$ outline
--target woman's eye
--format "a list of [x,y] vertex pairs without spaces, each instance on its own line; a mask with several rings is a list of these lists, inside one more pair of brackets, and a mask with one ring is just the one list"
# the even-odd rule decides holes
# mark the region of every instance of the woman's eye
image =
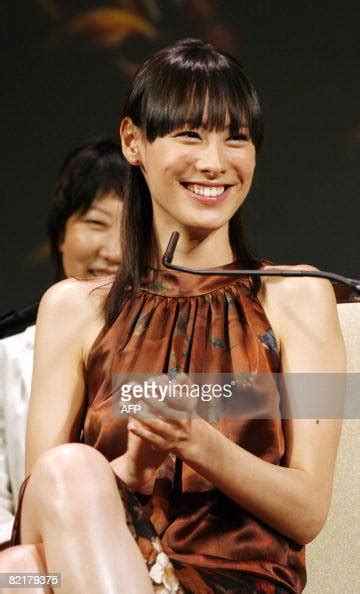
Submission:
[[199,134],[195,131],[191,130],[185,130],[175,135],[178,137],[182,137],[194,139],[198,139],[200,138]]
[[232,141],[247,141],[249,140],[249,136],[244,133],[238,133],[240,134],[235,134],[229,137],[229,140]]
[[85,222],[91,225],[99,227],[105,227],[106,225],[103,221],[96,219],[91,218],[87,218],[86,220],[85,218]]

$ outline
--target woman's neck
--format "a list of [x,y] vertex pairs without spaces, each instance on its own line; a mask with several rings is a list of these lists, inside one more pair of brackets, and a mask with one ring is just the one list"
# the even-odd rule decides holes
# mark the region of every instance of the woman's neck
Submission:
[[181,266],[185,266],[191,268],[213,268],[234,262],[234,256],[230,245],[228,233],[228,226],[213,231],[200,233],[197,229],[195,233],[188,230],[180,229],[172,229],[166,232],[156,233],[157,240],[160,250],[160,261],[166,249],[172,232],[176,230],[180,235],[173,258],[173,263]]

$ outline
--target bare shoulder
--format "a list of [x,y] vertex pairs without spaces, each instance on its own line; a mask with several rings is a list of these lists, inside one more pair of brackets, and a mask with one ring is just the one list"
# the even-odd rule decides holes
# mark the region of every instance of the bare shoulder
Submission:
[[64,315],[68,310],[75,314],[86,315],[95,310],[101,306],[111,286],[111,280],[103,279],[79,280],[71,278],[59,282],[49,288],[44,294],[41,300],[40,307],[43,311],[45,309],[57,313],[59,309]]
[[77,345],[85,357],[96,337],[104,325],[103,307],[104,301],[112,285],[113,277],[109,278],[98,278],[84,281],[75,279],[67,279],[56,284],[49,288],[43,296],[40,305],[37,322],[37,334],[48,335],[49,333]]
[[[336,304],[335,295],[331,284],[328,280],[318,277],[284,277],[270,276],[268,277],[263,277],[264,281],[261,288],[261,294],[263,298],[271,301],[271,306],[284,305],[285,301],[289,308],[293,307],[306,309],[308,307],[321,309],[325,307],[335,308]],[[291,270],[295,271],[300,270],[304,270],[310,272],[319,270],[315,267],[307,264],[301,264],[299,265],[279,265],[273,266],[269,265],[263,266],[264,270],[268,269]]]
[[[259,294],[259,298],[272,326],[279,346],[290,340],[300,340],[311,337],[317,337],[319,346],[332,336],[341,336],[337,312],[335,295],[331,284],[328,280],[317,277],[270,277],[264,277]],[[317,271],[314,266],[302,264],[297,266],[291,265],[264,266],[265,269],[298,270]]]

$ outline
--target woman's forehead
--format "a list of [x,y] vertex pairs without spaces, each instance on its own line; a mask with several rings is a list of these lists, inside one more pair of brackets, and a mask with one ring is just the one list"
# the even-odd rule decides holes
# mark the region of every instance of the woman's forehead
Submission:
[[199,88],[195,85],[190,92],[188,91],[184,97],[173,97],[169,98],[170,102],[174,102],[177,112],[189,121],[193,121],[194,117],[203,123],[204,127],[213,125],[214,120],[222,121],[222,125],[229,125],[234,118],[242,117],[246,108],[243,101],[240,97],[228,92],[225,93],[223,89],[208,86]]
[[[101,212],[105,214],[112,214],[113,210],[121,203],[122,199],[114,189],[110,189],[105,191],[99,191],[92,201],[89,204],[85,211],[86,213],[91,210],[95,210]],[[85,213],[81,211],[83,215]]]
[[[203,130],[209,132],[215,132],[220,134],[225,132],[225,133],[233,131],[233,127],[230,118],[227,118],[225,121],[223,126],[219,126],[209,125],[208,121],[205,119],[199,124],[195,126],[191,121],[186,121],[182,124],[176,126],[172,131],[183,129],[194,130]],[[249,131],[249,127],[246,122],[242,123],[240,122],[236,127],[238,131]]]
[[202,129],[207,131],[224,132],[238,130],[249,130],[249,126],[247,118],[238,117],[234,120],[230,115],[228,111],[225,113],[223,118],[214,121],[214,118],[209,117],[208,113],[205,111],[202,118],[192,118],[191,115],[181,120],[174,123],[173,131],[180,128],[191,129]]

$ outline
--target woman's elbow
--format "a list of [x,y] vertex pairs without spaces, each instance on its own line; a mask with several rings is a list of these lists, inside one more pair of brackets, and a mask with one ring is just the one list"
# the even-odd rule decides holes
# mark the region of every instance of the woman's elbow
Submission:
[[291,537],[298,545],[306,545],[313,541],[319,534],[322,530],[326,522],[328,511],[312,509],[311,508],[307,513],[299,514],[299,522]]

